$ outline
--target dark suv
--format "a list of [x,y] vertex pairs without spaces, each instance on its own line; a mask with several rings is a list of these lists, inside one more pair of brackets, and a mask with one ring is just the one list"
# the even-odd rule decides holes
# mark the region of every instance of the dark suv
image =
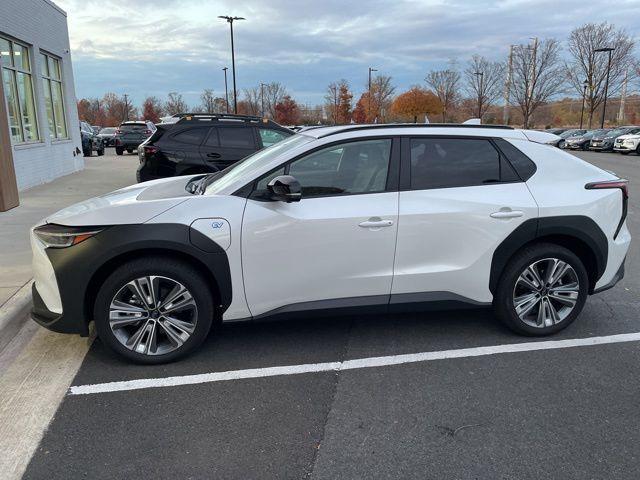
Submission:
[[178,122],[171,124],[158,124],[156,132],[138,148],[140,163],[137,172],[137,178],[139,182],[165,177],[214,172],[221,170],[262,148],[272,145],[294,133],[272,121],[251,116],[224,114],[186,114]]
[[80,129],[82,145],[82,152],[85,157],[91,157],[93,151],[96,151],[97,155],[100,156],[104,155],[105,149],[105,145],[101,139],[96,134],[92,126],[82,120],[80,123]]
[[125,150],[129,153],[133,153],[134,150],[138,149],[138,146],[150,137],[156,130],[155,125],[149,121],[126,121],[121,123],[115,133],[114,141],[116,153],[118,155],[122,155]]

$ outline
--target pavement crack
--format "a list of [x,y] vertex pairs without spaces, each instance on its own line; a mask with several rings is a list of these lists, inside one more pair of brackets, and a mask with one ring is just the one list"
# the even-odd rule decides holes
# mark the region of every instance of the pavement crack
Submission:
[[[334,372],[335,379],[331,395],[331,399],[325,415],[325,420],[322,429],[322,433],[315,447],[313,455],[306,472],[304,473],[303,478],[311,478],[315,470],[317,463],[319,452],[324,440],[331,413],[333,410],[339,385],[341,370],[339,369]],[[354,321],[351,318],[346,334],[347,338],[340,356],[340,363],[344,362],[349,348]]]

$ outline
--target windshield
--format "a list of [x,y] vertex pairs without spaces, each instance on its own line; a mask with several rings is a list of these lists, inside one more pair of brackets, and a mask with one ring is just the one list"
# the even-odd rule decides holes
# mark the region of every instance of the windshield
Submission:
[[609,137],[619,136],[626,133],[630,129],[620,128],[622,129],[616,129],[611,131],[606,135]]
[[231,184],[241,177],[250,177],[253,172],[259,169],[266,163],[285,152],[296,148],[310,142],[315,139],[311,137],[303,135],[294,135],[290,137],[264,149],[258,151],[242,160],[226,170],[223,175],[215,179],[206,189],[204,194],[214,194]]

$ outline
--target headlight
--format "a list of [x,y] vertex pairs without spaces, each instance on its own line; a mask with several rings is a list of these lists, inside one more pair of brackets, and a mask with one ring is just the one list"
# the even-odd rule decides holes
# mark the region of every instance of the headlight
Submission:
[[52,224],[45,224],[34,229],[34,233],[39,240],[48,248],[65,248],[82,242],[100,232],[103,228],[87,227],[70,227]]

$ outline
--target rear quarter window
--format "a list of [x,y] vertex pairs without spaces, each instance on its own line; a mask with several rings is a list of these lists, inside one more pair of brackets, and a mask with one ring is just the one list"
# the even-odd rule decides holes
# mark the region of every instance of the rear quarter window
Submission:
[[536,165],[531,159],[511,143],[501,138],[496,138],[494,141],[513,167],[523,181],[527,181],[536,171]]

